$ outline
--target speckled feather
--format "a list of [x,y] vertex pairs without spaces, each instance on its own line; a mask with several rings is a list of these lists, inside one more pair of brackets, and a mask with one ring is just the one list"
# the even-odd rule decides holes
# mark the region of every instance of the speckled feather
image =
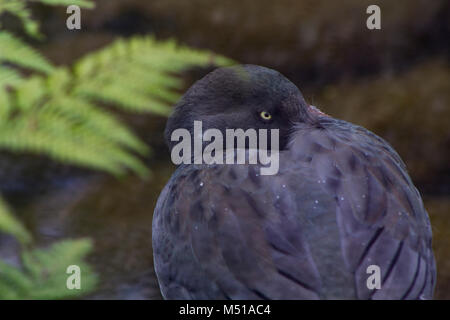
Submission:
[[[315,124],[298,123],[287,149],[280,152],[280,172],[273,176],[260,176],[258,165],[183,165],[179,167],[160,195],[154,214],[153,229],[153,246],[156,271],[163,296],[170,299],[431,299],[435,283],[436,271],[431,245],[431,227],[419,193],[412,183],[399,156],[385,141],[363,128],[326,116],[320,116]],[[382,277],[381,290],[369,290],[366,285],[367,278],[366,267],[372,264],[380,266]]]

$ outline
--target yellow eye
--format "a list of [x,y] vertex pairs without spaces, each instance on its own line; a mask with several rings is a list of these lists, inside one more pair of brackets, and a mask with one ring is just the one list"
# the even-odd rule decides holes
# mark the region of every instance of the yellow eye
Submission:
[[265,120],[269,120],[273,117],[272,116],[269,112],[266,111],[262,111],[260,114],[261,118]]

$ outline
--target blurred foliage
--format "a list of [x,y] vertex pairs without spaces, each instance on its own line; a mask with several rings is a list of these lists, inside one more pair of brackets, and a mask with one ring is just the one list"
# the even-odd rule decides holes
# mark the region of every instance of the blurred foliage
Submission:
[[175,90],[182,87],[182,82],[174,73],[195,65],[207,65],[212,61],[217,64],[226,64],[231,62],[223,57],[214,57],[210,53],[177,46],[173,41],[159,42],[150,37],[138,37],[127,40],[119,40],[110,46],[83,58],[71,68],[62,67],[56,68],[51,66],[29,47],[18,41],[8,41],[14,36],[0,31],[0,46],[5,48],[0,55],[0,62],[5,61],[46,73],[45,75],[34,74],[26,78],[22,78],[19,73],[8,67],[0,67],[0,100],[3,106],[0,112],[0,147],[18,151],[42,152],[58,160],[107,171],[117,175],[125,174],[127,168],[143,176],[149,171],[136,155],[147,155],[149,151],[147,146],[136,137],[131,131],[109,112],[99,107],[100,102],[111,104],[126,111],[137,112],[150,112],[160,115],[169,115],[170,107],[180,96]]
[[[54,67],[36,51],[11,34],[5,31],[0,31],[0,62],[7,62],[15,64],[44,73],[49,73],[53,71]],[[16,79],[20,78],[19,73],[15,72],[15,77]],[[7,67],[1,66],[0,70],[4,71]],[[10,67],[5,70],[11,72]],[[8,84],[6,81],[2,86]],[[4,77],[2,80],[5,81]]]
[[[0,197],[0,231],[14,236],[22,245],[21,266],[16,266],[8,264],[0,260],[0,299],[43,299],[66,298],[78,296],[85,294],[93,289],[97,281],[97,277],[83,260],[92,247],[89,240],[62,241],[47,249],[31,249],[32,237],[24,227],[11,213],[5,202]],[[23,132],[25,110],[33,110],[33,100],[42,98],[42,89],[36,87],[36,82],[39,78],[35,77],[28,81],[16,70],[4,64],[5,62],[44,73],[50,74],[56,69],[36,51],[8,32],[0,30],[0,147],[15,149],[27,139]],[[20,18],[28,35],[39,38],[38,23],[31,19],[31,15],[24,1],[0,0],[0,14],[7,12]],[[69,265],[77,265],[82,271],[80,278],[81,286],[79,290],[68,290],[66,283],[67,276],[66,269]],[[63,4],[65,0],[58,0],[52,1],[44,0],[40,2],[55,4]]]
[[[23,271],[0,261],[0,299],[54,299],[71,298],[83,295],[91,291],[95,286],[97,282],[97,278],[91,270],[88,264],[84,263],[82,260],[87,253],[91,250],[91,245],[89,241],[85,240],[76,240],[72,241],[59,241],[47,250],[38,249],[31,251],[25,251],[22,256],[24,262]],[[82,271],[80,278],[82,285],[79,289],[75,289],[69,290],[66,286],[66,281],[69,276],[66,272],[66,268],[71,265],[77,265]]]
[[[105,171],[117,175],[124,175],[128,169],[144,177],[149,171],[139,157],[149,154],[149,148],[111,113],[100,105],[108,104],[129,112],[148,112],[165,116],[169,114],[170,107],[180,96],[175,90],[182,88],[182,82],[175,74],[191,66],[222,65],[233,63],[229,59],[209,53],[178,46],[172,41],[159,42],[150,37],[137,37],[126,40],[119,40],[110,46],[86,56],[70,67],[55,67],[34,49],[16,36],[4,30],[0,30],[0,149],[18,152],[31,152],[43,154],[60,161]],[[0,199],[0,230],[17,238],[23,247],[20,266],[12,266],[0,261],[0,299],[43,299],[66,298],[84,294],[94,287],[96,278],[83,260],[91,246],[88,240],[65,241],[57,243],[45,250],[31,248],[31,236]],[[36,38],[43,38],[39,31],[39,24],[33,20],[26,1],[16,0],[0,0],[0,14],[7,12],[17,16],[24,26],[27,35]],[[78,265],[83,271],[82,290],[67,290],[66,284],[67,275],[65,271],[68,265]],[[57,5],[76,4],[86,8],[94,7],[91,1],[35,0],[44,4]]]
[[0,231],[4,232],[16,237],[21,243],[26,244],[30,242],[31,238],[30,234],[27,231],[11,214],[7,206],[0,197]]
[[[42,3],[48,5],[77,5],[82,8],[92,8],[95,6],[93,2],[86,0],[33,0],[29,1],[21,0],[0,0],[0,15],[3,13],[8,13],[15,16],[20,19],[24,27],[26,33],[30,36],[36,38],[43,38],[43,35],[39,31],[39,23],[32,18],[31,10],[27,5],[27,3]],[[0,24],[0,28],[2,27]]]
[[[58,299],[74,297],[83,295],[91,291],[95,286],[97,282],[97,277],[92,271],[89,265],[84,262],[85,257],[91,249],[91,244],[89,240],[84,239],[58,242],[47,249],[32,249],[28,247],[31,241],[31,236],[25,228],[11,214],[8,209],[6,204],[0,199],[0,231],[8,233],[16,237],[24,247],[21,256],[21,266],[14,266],[6,263],[0,260],[0,299]],[[66,286],[66,281],[69,276],[66,272],[67,267],[74,264],[80,268],[80,289],[69,290]]]

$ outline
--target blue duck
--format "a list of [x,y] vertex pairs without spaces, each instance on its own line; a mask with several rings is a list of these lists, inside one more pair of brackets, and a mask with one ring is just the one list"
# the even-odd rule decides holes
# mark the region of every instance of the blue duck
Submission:
[[[193,134],[193,120],[202,121],[203,129],[215,128],[224,134],[229,128],[279,129],[279,171],[273,175],[260,175],[260,164],[180,164],[160,195],[154,211],[152,238],[155,270],[164,299],[432,299],[437,271],[431,245],[432,235],[430,222],[419,193],[408,174],[405,165],[397,153],[386,141],[362,127],[328,116],[306,102],[297,87],[277,71],[254,65],[243,65],[217,69],[195,83],[185,94],[176,106],[166,126],[165,137],[170,150],[175,146],[170,134],[181,127]],[[378,270],[379,286],[369,286],[370,278]]]

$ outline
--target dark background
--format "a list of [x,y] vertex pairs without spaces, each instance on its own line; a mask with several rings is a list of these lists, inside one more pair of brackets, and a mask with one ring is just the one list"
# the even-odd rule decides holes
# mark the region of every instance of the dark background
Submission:
[[[82,10],[82,30],[68,31],[65,25],[67,15],[65,9],[34,5],[33,11],[42,24],[42,32],[47,36],[43,42],[30,42],[56,65],[70,64],[83,55],[106,45],[120,37],[151,34],[161,39],[173,38],[183,44],[211,50],[230,57],[242,63],[260,64],[280,71],[298,85],[307,101],[330,115],[364,126],[389,141],[402,157],[423,197],[432,222],[438,273],[436,299],[450,299],[450,144],[450,79],[449,56],[450,2],[446,0],[427,0],[370,1],[360,0],[330,1],[295,0],[267,1],[158,0],[154,1],[122,0],[97,0],[95,10]],[[107,175],[58,164],[39,156],[0,154],[0,188],[41,244],[45,245],[61,238],[87,236],[94,240],[95,248],[89,259],[100,276],[101,282],[98,290],[90,298],[153,299],[161,298],[153,271],[151,245],[151,224],[153,208],[159,193],[174,169],[162,137],[166,118],[149,115],[121,115],[154,151],[147,162],[153,173],[151,179],[143,180],[132,175],[120,180]],[[367,30],[366,25],[366,7],[375,3],[381,7],[381,30]],[[185,72],[186,87],[210,70],[197,70]],[[5,243],[0,248],[0,256],[9,257],[16,254],[14,243]]]

